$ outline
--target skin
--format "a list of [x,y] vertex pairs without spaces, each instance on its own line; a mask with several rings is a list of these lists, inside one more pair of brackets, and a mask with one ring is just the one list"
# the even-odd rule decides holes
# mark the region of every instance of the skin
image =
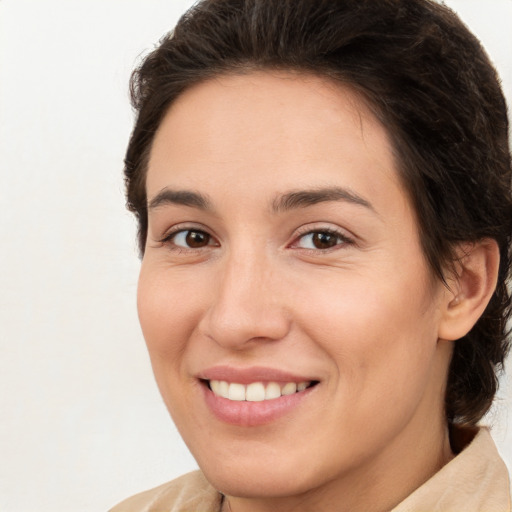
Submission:
[[[155,137],[148,168],[149,233],[139,281],[138,304],[140,320],[160,392],[180,432],[211,484],[228,496],[224,506],[234,511],[389,511],[452,458],[442,403],[452,347],[446,335],[453,323],[454,292],[433,278],[422,253],[414,211],[399,179],[386,131],[353,91],[317,77],[285,73],[254,72],[207,81],[184,92],[167,113]],[[270,367],[316,378],[319,382],[295,409],[271,423],[252,427],[225,424],[208,409],[198,374],[215,365]],[[292,191],[316,191],[339,187],[350,194],[314,204],[275,208],[280,197]],[[154,204],[159,194],[166,191],[192,191],[208,199],[208,206],[167,200]],[[311,232],[337,231],[327,239],[335,244],[327,250],[314,246]],[[208,234],[197,247],[188,247],[185,229]],[[174,230],[182,234],[167,236]]]

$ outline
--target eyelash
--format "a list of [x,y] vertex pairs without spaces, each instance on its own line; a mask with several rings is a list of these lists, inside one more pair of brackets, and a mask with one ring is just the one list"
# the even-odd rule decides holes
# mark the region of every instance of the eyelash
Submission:
[[163,238],[157,241],[160,243],[167,246],[170,250],[180,252],[184,252],[195,251],[203,249],[206,247],[211,247],[210,243],[203,247],[198,248],[188,247],[181,246],[173,243],[175,238],[182,233],[199,233],[205,235],[211,240],[215,240],[216,239],[205,230],[195,227],[177,226],[169,232],[165,234]]
[[303,229],[299,228],[299,232],[290,246],[292,247],[297,246],[300,241],[309,235],[321,234],[324,235],[326,234],[337,238],[338,240],[334,246],[322,249],[316,248],[301,248],[305,251],[316,253],[325,253],[339,249],[343,246],[352,245],[355,243],[354,239],[348,236],[340,230],[328,227],[317,227],[319,228],[304,227]]
[[[209,242],[216,239],[205,230],[193,227],[188,227],[178,226],[168,233],[161,239],[158,242],[169,247],[170,250],[180,252],[196,251],[204,249],[208,247],[214,247],[219,245],[217,241],[216,245]],[[334,246],[326,248],[302,248],[303,251],[314,253],[326,253],[338,249],[342,246],[349,245],[353,245],[355,241],[339,230],[331,228],[320,227],[315,229],[310,227],[303,227],[302,233],[300,229],[293,241],[288,247],[297,247],[300,241],[308,236],[318,234],[327,235],[336,237],[338,241]],[[173,243],[175,238],[181,233],[197,233],[205,235],[209,238],[207,245],[195,248],[193,247],[186,247]]]

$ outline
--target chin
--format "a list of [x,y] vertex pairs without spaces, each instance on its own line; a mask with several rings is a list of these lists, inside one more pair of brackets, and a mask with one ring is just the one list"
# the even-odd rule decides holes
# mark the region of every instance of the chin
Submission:
[[326,475],[322,475],[313,464],[306,465],[299,461],[295,461],[283,454],[275,464],[271,459],[256,461],[252,458],[248,459],[239,458],[234,460],[226,460],[222,463],[212,460],[207,463],[199,461],[199,465],[211,485],[222,493],[230,496],[256,499],[275,498],[299,495],[320,486]]
[[224,494],[235,497],[256,499],[260,498],[276,498],[300,494],[308,490],[307,486],[297,482],[295,472],[280,473],[266,469],[257,470],[253,472],[242,471],[238,472],[235,468],[231,468],[224,470],[218,468],[211,472],[204,471],[206,477],[212,486]]

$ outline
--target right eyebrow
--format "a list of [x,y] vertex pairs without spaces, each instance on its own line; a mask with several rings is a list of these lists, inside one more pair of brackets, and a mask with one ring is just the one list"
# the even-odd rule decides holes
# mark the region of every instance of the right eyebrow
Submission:
[[211,211],[212,209],[211,203],[207,196],[190,190],[173,190],[168,188],[164,188],[154,197],[148,202],[148,209],[151,210],[167,204],[173,204],[187,206],[203,210],[207,210]]

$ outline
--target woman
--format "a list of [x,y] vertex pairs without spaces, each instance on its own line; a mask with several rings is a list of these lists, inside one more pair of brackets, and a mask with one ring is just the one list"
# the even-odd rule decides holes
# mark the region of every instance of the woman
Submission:
[[449,9],[427,0],[282,0],[206,0],[193,7],[134,74],[131,91],[138,116],[126,155],[127,203],[139,220],[142,261],[138,295],[139,316],[159,388],[173,419],[202,470],[127,500],[113,511],[432,511],[510,511],[509,477],[487,431],[476,427],[496,393],[496,375],[507,353],[506,321],[511,313],[506,281],[509,274],[512,225],[511,173],[506,108],[496,75],[480,45]]

